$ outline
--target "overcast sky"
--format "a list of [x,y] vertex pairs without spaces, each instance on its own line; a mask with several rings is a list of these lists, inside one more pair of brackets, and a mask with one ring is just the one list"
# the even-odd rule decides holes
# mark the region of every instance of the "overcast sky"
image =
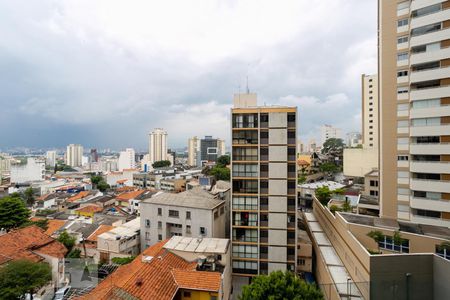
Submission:
[[299,135],[304,141],[319,134],[319,127],[326,123],[342,128],[344,132],[360,130],[360,75],[376,72],[376,0],[194,0],[126,1],[6,0],[0,3],[0,148],[16,146],[39,147],[60,147],[70,143],[80,143],[87,147],[122,149],[128,147],[146,150],[149,131],[156,127],[167,129],[170,147],[185,147],[189,136],[214,135],[229,140],[229,115],[233,92],[244,91],[248,73],[250,90],[258,94],[259,103],[297,105],[299,110]]

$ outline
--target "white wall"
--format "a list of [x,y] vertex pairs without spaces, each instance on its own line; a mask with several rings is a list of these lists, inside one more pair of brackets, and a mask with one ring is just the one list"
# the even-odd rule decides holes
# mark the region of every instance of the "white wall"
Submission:
[[45,179],[45,161],[40,159],[28,158],[27,160],[27,164],[23,165],[11,165],[10,171],[11,173],[11,183],[22,183],[30,181],[36,181]]

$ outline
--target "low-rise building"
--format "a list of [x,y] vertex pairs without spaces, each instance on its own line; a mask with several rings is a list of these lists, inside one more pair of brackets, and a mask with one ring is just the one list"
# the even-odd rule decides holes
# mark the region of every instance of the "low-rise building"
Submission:
[[11,164],[10,169],[11,183],[18,184],[33,181],[45,180],[45,159],[33,158],[28,158],[26,164]]
[[102,208],[98,206],[93,204],[90,204],[79,208],[74,211],[77,216],[81,216],[91,218],[93,218],[96,213],[100,213],[103,209]]
[[138,255],[140,252],[140,217],[127,222],[97,236],[97,250],[99,251],[100,261],[110,261],[114,257],[126,257]]
[[133,175],[140,172],[139,171],[138,169],[123,169],[122,171],[118,172],[116,171],[107,173],[106,176],[106,181],[111,187],[128,186],[133,186]]
[[141,202],[141,207],[140,211],[141,219],[141,243],[144,248],[175,235],[179,236],[196,237],[209,237],[224,238],[226,231],[225,225],[229,216],[225,213],[226,209],[226,201],[215,198],[217,197],[200,188],[196,188],[176,194],[172,193],[161,193],[154,196]]
[[231,287],[230,244],[228,239],[205,239],[173,237],[170,241],[162,241],[148,248],[140,255],[130,263],[119,267],[113,274],[88,293],[80,298],[84,300],[129,299],[156,299],[160,300],[191,299],[221,299],[226,300],[230,299]]
[[160,182],[160,189],[164,191],[175,192],[181,192],[185,190],[186,190],[186,180],[182,178],[173,179],[169,178],[165,179],[161,179]]

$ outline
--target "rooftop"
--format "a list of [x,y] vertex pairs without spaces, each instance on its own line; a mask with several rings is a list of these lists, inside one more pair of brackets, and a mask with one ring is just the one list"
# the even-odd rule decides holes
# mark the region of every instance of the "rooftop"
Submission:
[[116,197],[117,200],[122,201],[128,201],[132,199],[134,199],[139,196],[145,192],[144,190],[135,190],[137,191],[124,192],[120,194]]
[[103,233],[98,235],[97,237],[108,240],[116,240],[118,236],[119,237],[130,237],[136,235],[137,231],[138,233],[140,229],[140,218],[138,217],[128,222],[123,224]]
[[156,195],[149,199],[144,200],[143,203],[166,205],[185,207],[204,209],[212,209],[224,203],[225,202],[221,200],[215,199],[215,196],[204,190],[200,188],[195,188],[179,193],[175,194],[171,193],[161,193]]
[[301,185],[298,186],[299,188],[314,189],[320,188],[326,186],[328,186],[330,190],[340,189],[346,186],[337,182],[331,181],[317,181],[319,182],[301,184]]
[[100,207],[96,205],[91,204],[83,207],[79,208],[75,210],[76,212],[91,213],[97,213],[102,211],[103,209]]
[[165,249],[198,253],[213,253],[222,254],[227,252],[229,241],[228,239],[212,238],[198,238],[178,236],[173,236],[164,246]]
[[450,228],[446,227],[419,224],[403,221],[399,221],[391,219],[362,215],[340,212],[339,214],[348,222],[358,224],[378,227],[401,231],[409,233],[424,235],[445,239],[450,239]]

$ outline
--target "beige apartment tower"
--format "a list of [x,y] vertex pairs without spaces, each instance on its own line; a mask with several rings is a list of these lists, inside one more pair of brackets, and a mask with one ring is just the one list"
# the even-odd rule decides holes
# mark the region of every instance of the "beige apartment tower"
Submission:
[[197,166],[197,154],[200,150],[200,139],[196,136],[193,137],[188,139],[188,157],[187,164],[190,166]]
[[297,181],[296,154],[296,129],[297,107],[256,106],[256,94],[239,94],[234,96],[234,107],[231,111],[232,117],[232,156],[231,160],[232,168],[232,223],[231,227],[232,239],[232,259],[233,275],[248,284],[249,277],[259,274],[267,274],[276,270],[296,270],[296,213],[297,209],[296,192]]
[[168,151],[167,142],[167,132],[165,131],[161,128],[155,128],[149,135],[149,157],[150,165],[157,161],[166,160],[167,160],[167,149]]
[[378,108],[379,104],[378,97],[378,74],[371,75],[367,75],[363,74],[361,78],[362,96],[362,129],[363,149],[378,149],[378,141],[379,137],[378,132]]
[[431,225],[450,226],[450,75],[450,1],[436,0],[421,0],[403,1],[379,0],[379,73],[380,145],[380,217],[396,218]]
[[67,146],[66,151],[66,164],[72,167],[81,167],[82,165],[83,147],[79,144],[71,144]]

